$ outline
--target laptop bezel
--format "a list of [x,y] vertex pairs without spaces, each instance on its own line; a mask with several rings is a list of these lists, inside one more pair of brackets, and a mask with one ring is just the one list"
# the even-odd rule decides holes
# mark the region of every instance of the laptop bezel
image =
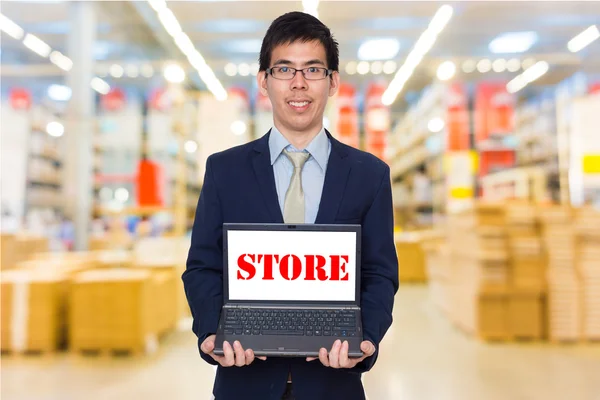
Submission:
[[[223,223],[223,284],[224,304],[235,305],[270,305],[274,304],[288,306],[309,306],[329,305],[338,307],[351,306],[355,307],[360,306],[361,276],[361,233],[362,229],[361,225],[355,224],[281,224],[241,223]],[[312,232],[310,231],[343,232],[352,232],[356,234],[356,266],[355,297],[355,301],[316,300],[312,301],[278,300],[233,300],[229,298],[229,291],[228,244],[228,234],[231,230],[236,231],[244,230],[251,231],[288,231],[290,230]]]

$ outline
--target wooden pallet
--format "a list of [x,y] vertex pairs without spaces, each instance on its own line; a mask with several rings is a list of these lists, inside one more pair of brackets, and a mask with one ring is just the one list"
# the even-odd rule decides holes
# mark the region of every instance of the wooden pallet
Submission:
[[109,349],[103,348],[76,348],[71,350],[72,354],[82,357],[107,358],[127,358],[142,357],[146,355],[145,349],[135,348],[113,348]]
[[2,357],[45,357],[52,356],[56,354],[56,350],[50,349],[32,349],[22,350],[2,349],[0,353],[1,353]]

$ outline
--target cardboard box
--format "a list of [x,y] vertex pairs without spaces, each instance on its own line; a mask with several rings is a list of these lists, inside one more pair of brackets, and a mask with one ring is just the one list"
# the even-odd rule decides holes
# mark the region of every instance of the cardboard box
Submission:
[[512,259],[510,271],[510,280],[511,286],[517,289],[531,289],[542,290],[546,288],[547,284],[546,276],[547,264],[544,259],[537,257],[521,257]]
[[532,290],[512,290],[509,296],[508,303],[508,321],[510,332],[510,337],[518,339],[532,339],[537,340],[545,338],[547,330],[545,296],[543,292]]
[[66,276],[60,273],[47,271],[15,270],[1,272],[1,347],[3,351],[20,352],[30,351],[43,352],[50,352],[58,349],[65,342],[66,302]]
[[395,239],[397,255],[398,257],[399,279],[401,283],[408,282],[425,282],[427,279],[426,273],[425,256],[419,235],[414,233],[406,233],[404,234],[396,235]]
[[91,350],[127,351],[135,353],[153,352],[157,347],[156,324],[153,318],[155,301],[152,297],[151,283],[151,273],[142,270],[120,269],[98,269],[77,274],[72,281],[70,289],[70,328],[69,335],[71,347],[74,351]]
[[479,336],[484,339],[489,340],[507,340],[510,336],[508,308],[508,300],[507,293],[502,290],[491,291],[483,292],[479,294],[477,315],[478,323],[477,327]]

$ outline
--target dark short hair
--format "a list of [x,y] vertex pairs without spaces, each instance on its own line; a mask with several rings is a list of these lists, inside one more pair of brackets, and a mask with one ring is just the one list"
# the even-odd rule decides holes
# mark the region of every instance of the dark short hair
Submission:
[[271,57],[273,49],[280,45],[290,44],[299,41],[305,42],[318,41],[324,46],[327,59],[327,68],[337,71],[339,70],[339,54],[338,43],[333,37],[329,28],[325,25],[317,18],[309,14],[301,12],[290,12],[281,16],[274,20],[268,29],[262,43],[259,61],[261,71],[264,71],[270,67]]

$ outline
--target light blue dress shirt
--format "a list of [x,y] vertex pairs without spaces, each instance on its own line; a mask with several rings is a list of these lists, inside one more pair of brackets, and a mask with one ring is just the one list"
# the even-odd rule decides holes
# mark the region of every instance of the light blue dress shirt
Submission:
[[[304,151],[309,153],[310,156],[304,165],[302,171],[302,186],[305,198],[305,223],[314,223],[316,219],[322,194],[325,176],[329,157],[331,150],[331,143],[323,128],[315,138],[310,143]],[[285,200],[285,196],[290,183],[293,172],[293,166],[290,160],[283,154],[283,150],[286,149],[291,152],[296,152],[300,151],[292,146],[284,136],[273,126],[269,138],[269,146],[271,159],[271,163],[273,167],[275,182],[279,203],[282,215]]]

